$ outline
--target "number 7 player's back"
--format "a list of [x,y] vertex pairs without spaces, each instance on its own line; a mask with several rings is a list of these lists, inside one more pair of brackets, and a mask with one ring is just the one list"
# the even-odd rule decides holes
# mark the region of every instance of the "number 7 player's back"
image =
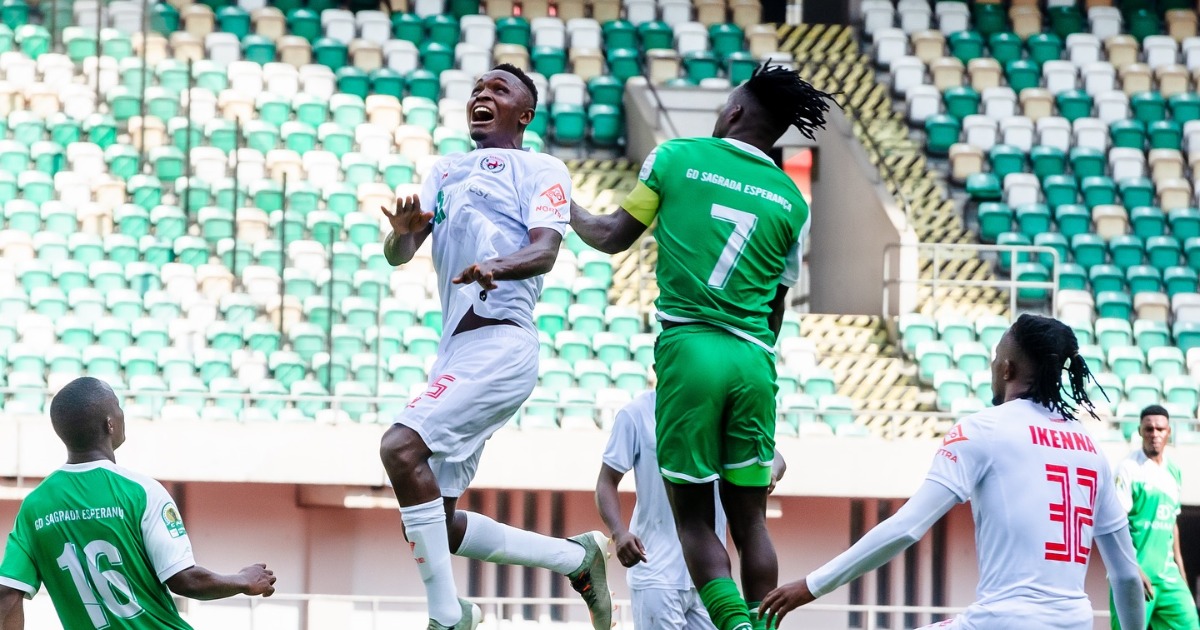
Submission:
[[675,322],[701,321],[716,324],[769,349],[775,340],[767,325],[771,302],[781,281],[794,284],[800,270],[801,244],[809,225],[809,208],[794,182],[763,151],[733,138],[680,138],[662,143],[644,162],[637,186],[624,203],[625,210],[649,224],[656,211],[658,223],[654,233],[658,244],[657,274],[660,293],[658,308],[662,319]]
[[963,419],[946,437],[928,477],[951,489],[962,500],[970,499],[975,520],[980,578],[976,601],[967,612],[972,621],[988,619],[999,621],[1034,614],[1039,621],[1058,616],[1067,627],[1078,627],[1091,619],[1091,606],[1083,589],[1093,537],[1117,531],[1127,524],[1114,490],[1107,460],[1078,421],[1066,421],[1046,407],[1019,398]]

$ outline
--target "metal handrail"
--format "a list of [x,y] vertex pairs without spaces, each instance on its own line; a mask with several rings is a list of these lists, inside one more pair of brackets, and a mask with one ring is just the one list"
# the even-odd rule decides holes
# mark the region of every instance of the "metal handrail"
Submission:
[[[1050,292],[1051,312],[1057,314],[1059,285],[1062,261],[1059,252],[1052,247],[1029,245],[950,244],[940,243],[892,243],[884,248],[884,285],[882,289],[882,315],[889,320],[894,314],[890,312],[890,300],[892,287],[909,285],[930,286],[935,294],[940,287],[952,287],[1007,288],[1009,292],[1010,313],[1018,312],[1018,289],[1044,289]],[[1053,263],[1051,270],[1052,280],[1048,282],[1018,280],[1014,273],[1006,280],[958,280],[941,278],[941,263],[945,261],[976,258],[983,253],[1007,253],[1015,261],[1018,254],[1050,254]],[[933,252],[933,278],[913,278],[909,279],[893,277],[892,253],[913,250]],[[946,255],[952,251],[961,252],[965,255]]]

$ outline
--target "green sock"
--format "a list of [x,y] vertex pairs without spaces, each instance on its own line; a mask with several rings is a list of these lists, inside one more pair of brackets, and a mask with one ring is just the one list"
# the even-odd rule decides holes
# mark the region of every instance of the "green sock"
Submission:
[[741,596],[734,581],[730,578],[718,578],[709,582],[699,589],[699,595],[709,613],[714,625],[720,630],[753,630],[753,626],[746,602]]
[[752,621],[753,630],[769,630],[765,618],[760,618],[759,613],[761,606],[761,602],[749,602],[748,605],[750,617]]

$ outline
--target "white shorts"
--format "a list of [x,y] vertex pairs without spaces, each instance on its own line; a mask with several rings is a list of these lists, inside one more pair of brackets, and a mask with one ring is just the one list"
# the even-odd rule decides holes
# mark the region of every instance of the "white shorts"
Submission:
[[716,630],[700,598],[696,589],[678,590],[663,588],[631,589],[631,601],[634,620],[634,629],[639,630]]
[[516,326],[494,325],[456,335],[444,345],[432,368],[429,388],[409,404],[393,421],[416,431],[433,454],[428,462],[438,481],[443,498],[456,498],[462,495],[475,475],[484,444],[491,435],[510,420],[529,397],[538,380],[539,343],[530,333]]

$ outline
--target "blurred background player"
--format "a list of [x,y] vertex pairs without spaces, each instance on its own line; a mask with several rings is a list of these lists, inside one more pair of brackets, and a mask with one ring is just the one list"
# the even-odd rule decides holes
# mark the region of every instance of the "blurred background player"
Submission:
[[[610,531],[618,559],[629,570],[627,574],[635,626],[640,630],[706,630],[714,626],[687,571],[659,468],[656,454],[655,423],[655,392],[641,394],[617,413],[605,451],[596,489],[596,502],[601,517]],[[626,526],[621,514],[618,487],[625,474],[634,471],[637,499],[630,524]],[[726,518],[719,499],[719,493],[716,493],[715,533],[723,541],[726,535]],[[782,457],[776,452],[771,488],[783,476],[786,466]]]
[[44,582],[64,628],[106,628],[140,630],[191,629],[176,609],[171,593],[195,599],[212,600],[241,594],[271,596],[277,578],[262,564],[251,565],[232,575],[219,575],[195,564],[191,544],[176,505],[161,483],[116,465],[115,452],[125,441],[124,415],[116,395],[105,382],[85,376],[69,383],[54,396],[49,409],[53,428],[67,449],[67,462],[38,485],[22,503],[0,567],[0,630],[24,629],[23,599],[33,597]]
[[913,543],[958,502],[971,501],[975,524],[980,576],[976,602],[956,619],[928,627],[949,628],[1001,628],[1028,627],[1082,630],[1093,628],[1093,610],[1083,587],[1093,538],[1101,554],[1115,595],[1116,615],[1122,630],[1142,629],[1144,601],[1128,526],[1110,476],[1108,463],[1074,416],[1072,408],[1063,398],[1063,371],[1067,372],[1070,399],[1092,412],[1084,387],[1090,375],[1072,329],[1055,319],[1025,314],[1001,337],[992,365],[993,408],[963,418],[946,436],[921,487],[897,513],[871,530],[849,549],[803,579],[781,587],[766,597],[762,607],[769,623],[778,622],[788,612],[830,592],[890,560]]
[[[656,219],[658,318],[664,325],[654,351],[658,374],[656,410],[658,457],[690,575],[718,630],[745,630],[753,627],[750,609],[778,583],[777,557],[766,527],[765,509],[774,449],[776,374],[774,347],[782,321],[785,296],[800,274],[803,242],[809,223],[809,208],[793,180],[766,154],[791,125],[810,138],[823,125],[830,98],[801,79],[796,72],[770,64],[759,67],[748,82],[733,91],[720,114],[711,138],[672,139],[658,146],[645,160],[636,186],[616,212],[598,217],[573,204],[571,224],[586,244],[609,254],[627,250]],[[712,486],[717,480],[734,542],[741,559],[744,600],[732,579],[729,553],[714,531],[717,510]]]
[[[1189,589],[1181,554],[1177,519],[1180,513],[1181,471],[1165,453],[1171,433],[1168,411],[1160,405],[1151,405],[1142,410],[1139,425],[1142,447],[1125,458],[1117,467],[1115,484],[1117,497],[1128,516],[1128,523],[1138,561],[1147,584],[1146,626],[1155,630],[1196,630],[1199,626],[1196,604]],[[1118,628],[1115,615],[1113,628]]]
[[426,178],[419,198],[399,199],[394,213],[384,209],[393,229],[385,241],[385,255],[393,266],[408,262],[430,234],[446,329],[432,370],[429,389],[401,412],[382,440],[381,457],[399,501],[403,524],[427,592],[431,629],[475,628],[481,611],[458,597],[450,562],[451,553],[478,560],[545,568],[568,576],[588,604],[596,630],[611,628],[611,604],[604,570],[603,535],[594,531],[568,540],[551,538],[501,524],[483,515],[456,510],[456,503],[476,473],[484,442],[516,413],[537,384],[539,344],[532,313],[542,289],[542,276],[553,267],[568,220],[571,180],[564,164],[554,156],[521,150],[523,132],[533,117],[538,95],[530,78],[514,66],[500,65],[477,80],[467,107],[468,122],[477,150],[442,157]]

